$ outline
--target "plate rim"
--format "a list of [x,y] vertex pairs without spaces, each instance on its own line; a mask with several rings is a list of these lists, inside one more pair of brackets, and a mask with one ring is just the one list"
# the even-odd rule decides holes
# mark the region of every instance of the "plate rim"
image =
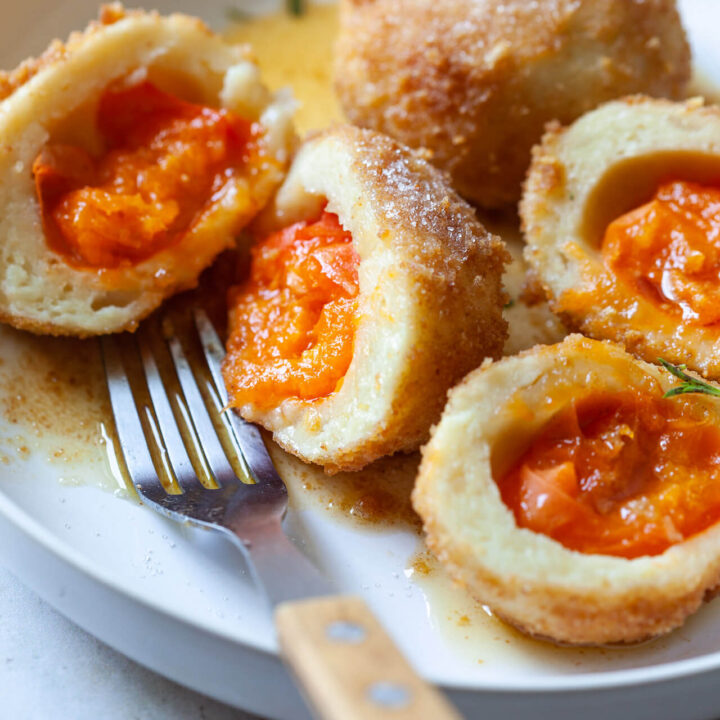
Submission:
[[[493,678],[479,680],[476,684],[441,682],[440,687],[456,692],[502,692],[547,694],[619,689],[678,680],[720,670],[720,650],[699,657],[669,661],[654,665],[602,672],[597,671],[567,675],[542,676],[522,681]],[[0,488],[0,517],[11,523],[29,539],[61,561],[118,595],[202,632],[209,636],[235,643],[271,658],[280,659],[280,654],[249,640],[241,640],[236,637],[222,633],[198,617],[192,617],[175,609],[166,607],[160,602],[132,588],[128,588],[113,578],[110,572],[95,564],[67,542],[47,529]],[[140,503],[145,512],[154,512]],[[262,591],[255,586],[256,593]]]

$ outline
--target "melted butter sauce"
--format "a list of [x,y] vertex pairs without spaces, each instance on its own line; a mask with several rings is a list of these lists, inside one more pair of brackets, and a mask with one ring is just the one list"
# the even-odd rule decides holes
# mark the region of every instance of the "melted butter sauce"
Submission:
[[434,556],[422,546],[414,556],[405,571],[406,577],[420,587],[425,597],[427,617],[431,625],[437,628],[458,654],[473,664],[481,664],[490,669],[494,666],[520,668],[524,666],[541,667],[547,672],[582,672],[583,667],[589,665],[595,671],[602,670],[605,665],[609,671],[621,655],[624,667],[629,659],[639,665],[654,662],[654,656],[668,647],[674,634],[630,646],[573,647],[560,645],[526,635],[493,615],[490,609],[478,602],[462,587],[452,580]]
[[111,460],[117,450],[97,341],[41,337],[0,326],[0,412],[8,426],[0,441],[0,461],[5,464],[38,452],[56,471],[58,481],[69,485],[82,483],[77,467],[92,464],[93,473],[81,473],[84,478],[92,478],[93,483],[105,490],[128,490],[128,485],[120,472],[114,472]]
[[249,19],[233,24],[225,33],[227,39],[232,42],[249,44],[261,70],[264,82],[273,90],[290,86],[299,104],[294,120],[300,132],[325,127],[333,122],[342,120],[343,116],[332,88],[333,47],[338,27],[338,11],[336,5],[320,5],[308,4],[306,11],[300,18],[285,12]]
[[392,527],[411,529],[420,533],[421,523],[411,504],[410,498],[420,458],[418,453],[382,458],[361,471],[328,475],[318,466],[307,465],[270,442],[268,444],[271,456],[280,474],[288,485],[291,506],[300,509],[319,505],[337,517],[366,529],[371,528],[386,530]]

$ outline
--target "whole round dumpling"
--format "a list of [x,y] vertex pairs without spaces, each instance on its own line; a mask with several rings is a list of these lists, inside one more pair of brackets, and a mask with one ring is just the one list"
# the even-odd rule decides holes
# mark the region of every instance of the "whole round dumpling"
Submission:
[[224,374],[232,404],[244,418],[266,427],[283,448],[306,461],[322,465],[329,472],[360,469],[380,456],[418,448],[441,413],[448,388],[487,357],[499,357],[508,331],[502,315],[504,296],[500,278],[508,256],[501,239],[486,232],[469,206],[451,190],[443,174],[399,144],[382,135],[347,125],[321,132],[302,146],[279,192],[254,225],[258,241],[252,251],[249,278],[230,292],[230,330]]
[[572,644],[632,643],[674,630],[708,598],[714,596],[720,582],[720,399],[706,395],[663,396],[678,381],[658,366],[637,360],[616,345],[573,334],[557,345],[538,347],[476,370],[450,392],[448,404],[424,449],[412,504],[423,519],[428,545],[454,578],[497,615],[534,636]]
[[449,0],[342,0],[341,27],[336,49],[335,84],[344,112],[351,122],[386,133],[411,146],[425,149],[428,159],[451,174],[455,188],[468,200],[488,208],[517,202],[533,144],[540,140],[545,123],[556,119],[566,124],[604,101],[640,91],[657,96],[680,98],[690,74],[690,52],[674,0]]
[[263,85],[246,48],[229,45],[193,17],[124,10],[115,4],[102,9],[100,21],[71,36],[66,45],[56,40],[39,59],[27,61],[0,79],[0,320],[37,333],[84,336],[132,329],[170,294],[194,286],[200,273],[221,251],[234,245],[236,236],[268,200],[283,178],[294,136],[291,123],[292,103],[286,98],[273,98]]
[[627,349],[653,363],[660,356],[674,363],[683,363],[709,377],[720,378],[720,109],[704,106],[701,99],[678,103],[636,96],[607,104],[584,116],[568,128],[552,127],[536,149],[520,207],[527,245],[525,255],[534,273],[546,290],[552,310],[560,315],[567,326],[594,337],[623,343]]

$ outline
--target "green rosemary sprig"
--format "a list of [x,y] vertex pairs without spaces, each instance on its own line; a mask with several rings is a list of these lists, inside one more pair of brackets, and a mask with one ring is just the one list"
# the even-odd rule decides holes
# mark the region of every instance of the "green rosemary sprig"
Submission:
[[226,17],[229,22],[238,23],[243,23],[250,19],[250,14],[238,8],[233,6],[226,7],[225,13]]
[[304,0],[287,0],[287,9],[290,14],[298,17],[304,14]]
[[673,387],[664,394],[662,398],[668,398],[682,394],[697,393],[710,395],[720,397],[720,388],[710,384],[700,379],[691,376],[684,372],[687,366],[684,364],[674,365],[659,357],[658,362],[670,373],[674,376],[683,381],[680,385]]
[[[226,18],[231,22],[240,23],[246,22],[247,20],[251,19],[252,15],[243,10],[234,6],[228,6],[225,11]],[[299,17],[303,15],[305,11],[305,0],[286,0],[286,9],[288,13],[296,17]]]

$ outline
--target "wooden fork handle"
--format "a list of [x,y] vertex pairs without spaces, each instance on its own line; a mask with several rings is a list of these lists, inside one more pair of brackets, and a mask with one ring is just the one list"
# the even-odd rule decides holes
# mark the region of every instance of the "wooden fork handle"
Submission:
[[429,685],[418,676],[400,652],[362,599],[351,596],[331,596],[281,603],[276,609],[275,620],[282,653],[320,720],[460,720],[460,716],[439,691]]

